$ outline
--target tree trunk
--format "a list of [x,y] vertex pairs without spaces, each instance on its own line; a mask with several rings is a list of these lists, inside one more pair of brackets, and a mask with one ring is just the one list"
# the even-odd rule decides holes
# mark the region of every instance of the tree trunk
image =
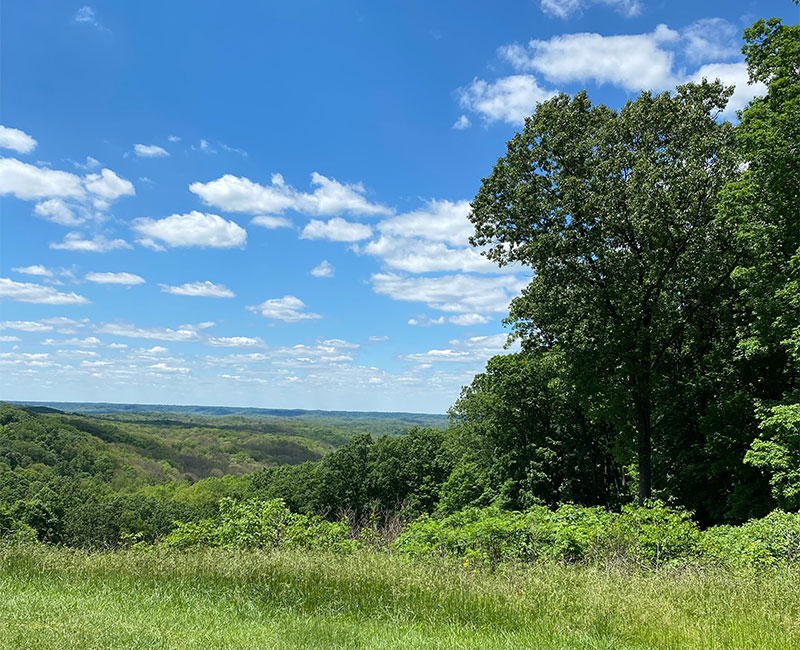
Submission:
[[644,506],[646,501],[651,498],[652,490],[652,439],[650,405],[648,401],[646,404],[640,404],[637,409],[638,421],[637,433],[638,461],[638,502],[639,506]]
[[648,307],[643,310],[641,344],[639,366],[635,383],[636,387],[635,403],[637,424],[638,480],[638,503],[640,507],[645,505],[646,501],[651,498],[652,490],[652,426],[651,419],[652,407],[651,384],[651,336],[650,329],[653,315]]

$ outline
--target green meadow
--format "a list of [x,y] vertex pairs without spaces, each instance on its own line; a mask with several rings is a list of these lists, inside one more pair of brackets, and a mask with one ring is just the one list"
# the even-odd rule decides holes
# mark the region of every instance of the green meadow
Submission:
[[35,545],[6,545],[0,551],[0,647],[17,649],[352,648],[530,648],[560,650],[794,649],[800,646],[800,569],[783,567],[751,572],[668,568],[653,570],[628,566],[605,567],[546,563],[492,572],[453,560],[416,561],[394,553],[362,551],[351,554],[286,551],[263,552],[201,549],[188,553],[159,548],[142,551],[85,552]]

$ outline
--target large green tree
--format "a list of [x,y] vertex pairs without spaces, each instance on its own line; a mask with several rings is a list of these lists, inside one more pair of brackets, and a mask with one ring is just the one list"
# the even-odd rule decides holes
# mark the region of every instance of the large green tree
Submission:
[[724,195],[726,212],[739,224],[741,235],[749,242],[750,254],[735,275],[743,300],[743,321],[739,331],[739,349],[749,373],[761,434],[746,457],[748,462],[769,472],[775,498],[786,508],[800,508],[800,25],[783,25],[780,19],[758,20],[745,34],[745,52],[751,81],[766,84],[768,90],[765,96],[756,98],[744,112],[738,132],[741,158],[746,170],[739,179],[728,187]]
[[584,92],[571,98],[563,94],[541,104],[514,138],[473,201],[471,218],[476,230],[471,242],[500,264],[520,263],[532,271],[532,279],[521,295],[512,301],[509,318],[525,349],[558,347],[563,355],[569,378],[589,418],[611,424],[637,458],[640,504],[652,496],[653,437],[670,435],[663,428],[695,369],[709,351],[721,325],[719,308],[732,293],[731,274],[741,263],[742,245],[732,221],[721,218],[716,196],[737,174],[733,125],[718,119],[732,91],[721,84],[705,82],[680,86],[674,94],[645,92],[618,111],[591,103]]

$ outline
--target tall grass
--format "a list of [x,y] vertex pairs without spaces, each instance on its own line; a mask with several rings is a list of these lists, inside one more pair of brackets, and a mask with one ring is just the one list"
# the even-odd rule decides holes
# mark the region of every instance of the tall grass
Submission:
[[88,553],[41,546],[0,546],[0,648],[274,648],[508,648],[641,650],[646,649],[797,649],[800,645],[800,569],[781,566],[753,574],[726,571],[662,569],[651,571],[546,563],[489,573],[453,560],[415,560],[396,554],[363,551],[347,554],[290,550],[268,552],[201,549],[189,553],[154,547],[144,552],[124,551]]

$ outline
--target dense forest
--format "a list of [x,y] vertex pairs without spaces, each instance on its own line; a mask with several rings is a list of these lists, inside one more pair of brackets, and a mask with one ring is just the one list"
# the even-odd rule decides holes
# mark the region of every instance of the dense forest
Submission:
[[152,541],[170,534],[176,521],[193,522],[216,516],[219,502],[281,499],[292,513],[335,521],[410,521],[425,514],[443,518],[476,506],[525,513],[570,504],[602,507],[613,512],[660,503],[677,512],[689,512],[700,527],[741,523],[779,509],[797,511],[800,500],[800,27],[760,20],[744,32],[750,81],[764,83],[768,92],[745,108],[736,125],[719,118],[733,90],[717,82],[686,84],[673,93],[643,93],[618,111],[592,104],[586,94],[561,95],[540,104],[484,181],[473,203],[474,244],[499,265],[520,264],[531,270],[531,282],[511,304],[507,322],[522,351],[493,357],[451,408],[448,428],[433,428],[437,421],[354,417],[343,427],[316,415],[274,419],[278,412],[194,411],[169,406],[150,414],[119,408],[79,415],[5,404],[0,407],[0,527],[6,533],[31,530],[37,539],[70,545],[114,545],[133,536]]

